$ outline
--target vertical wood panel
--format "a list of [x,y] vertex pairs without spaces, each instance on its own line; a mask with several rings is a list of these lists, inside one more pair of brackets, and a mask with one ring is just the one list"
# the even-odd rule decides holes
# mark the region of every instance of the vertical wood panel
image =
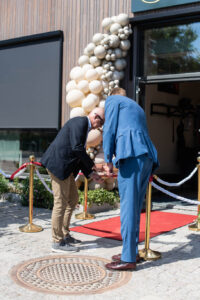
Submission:
[[63,77],[62,100],[62,124],[68,119],[70,110],[68,106],[65,102],[65,98],[66,94],[65,89],[66,81],[68,81],[71,68],[77,65],[78,57],[83,54],[83,51],[87,44],[92,41],[92,36],[97,32],[102,32],[101,23],[104,17],[116,15],[122,12],[127,13],[132,17],[131,8],[131,0],[0,0],[0,40],[8,39],[35,34],[58,30],[62,30],[64,33],[63,58]]

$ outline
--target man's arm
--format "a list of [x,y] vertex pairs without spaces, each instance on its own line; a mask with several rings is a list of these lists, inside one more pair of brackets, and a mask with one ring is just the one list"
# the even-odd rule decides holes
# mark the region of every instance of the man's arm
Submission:
[[107,98],[105,106],[105,123],[103,129],[103,143],[104,157],[106,162],[108,163],[112,163],[112,158],[115,153],[115,141],[118,124],[118,122],[119,104],[112,99]]

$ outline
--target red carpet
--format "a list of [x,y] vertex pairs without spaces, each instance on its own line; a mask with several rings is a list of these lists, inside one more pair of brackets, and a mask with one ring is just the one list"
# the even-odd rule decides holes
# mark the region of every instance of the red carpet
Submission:
[[[153,211],[151,214],[150,236],[153,237],[172,230],[193,222],[197,217],[193,215],[187,215],[179,214],[164,212],[157,211]],[[121,240],[120,227],[120,217],[114,217],[105,220],[94,222],[81,226],[77,226],[70,229],[72,231],[101,237],[105,238],[109,238],[119,240]],[[140,242],[145,239],[145,213],[141,213],[140,236]]]

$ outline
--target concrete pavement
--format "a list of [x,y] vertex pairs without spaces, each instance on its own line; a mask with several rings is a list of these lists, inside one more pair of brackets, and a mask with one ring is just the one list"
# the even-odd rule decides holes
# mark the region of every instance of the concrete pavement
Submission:
[[[100,299],[123,300],[127,299],[148,300],[190,300],[200,300],[199,280],[200,276],[200,232],[189,231],[187,226],[182,227],[151,239],[150,246],[151,250],[156,250],[162,252],[162,259],[152,262],[145,262],[137,266],[137,271],[132,272],[131,280],[126,284],[118,288],[100,294],[90,295],[80,295],[76,296],[72,295],[67,296],[46,294],[30,290],[17,285],[11,278],[9,273],[12,267],[24,261],[34,258],[51,255],[51,211],[44,209],[34,208],[33,223],[40,225],[45,229],[41,232],[37,233],[23,233],[19,231],[18,226],[28,223],[28,208],[20,205],[19,201],[7,201],[1,198],[0,203],[0,254],[0,299],[8,300],[26,300],[30,299],[39,300],[69,299],[70,300],[96,300]],[[121,252],[121,242],[116,240],[106,239],[74,232],[73,236],[82,240],[83,242],[77,255],[90,255],[109,259],[113,254],[117,254]],[[181,204],[164,211],[195,215],[196,217],[197,211],[196,206],[181,206]],[[119,209],[97,214],[95,221],[119,215]],[[73,217],[71,226],[80,225],[91,221],[77,220]],[[161,209],[161,207],[153,206],[153,209]],[[140,248],[143,248],[144,243],[140,243]]]

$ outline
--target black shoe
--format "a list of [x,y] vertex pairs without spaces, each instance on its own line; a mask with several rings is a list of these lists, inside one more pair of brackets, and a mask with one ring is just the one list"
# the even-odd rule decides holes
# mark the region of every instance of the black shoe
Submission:
[[70,244],[74,244],[74,245],[83,243],[81,241],[81,240],[76,239],[69,234],[64,238],[66,239],[64,239],[67,244],[69,243]]

